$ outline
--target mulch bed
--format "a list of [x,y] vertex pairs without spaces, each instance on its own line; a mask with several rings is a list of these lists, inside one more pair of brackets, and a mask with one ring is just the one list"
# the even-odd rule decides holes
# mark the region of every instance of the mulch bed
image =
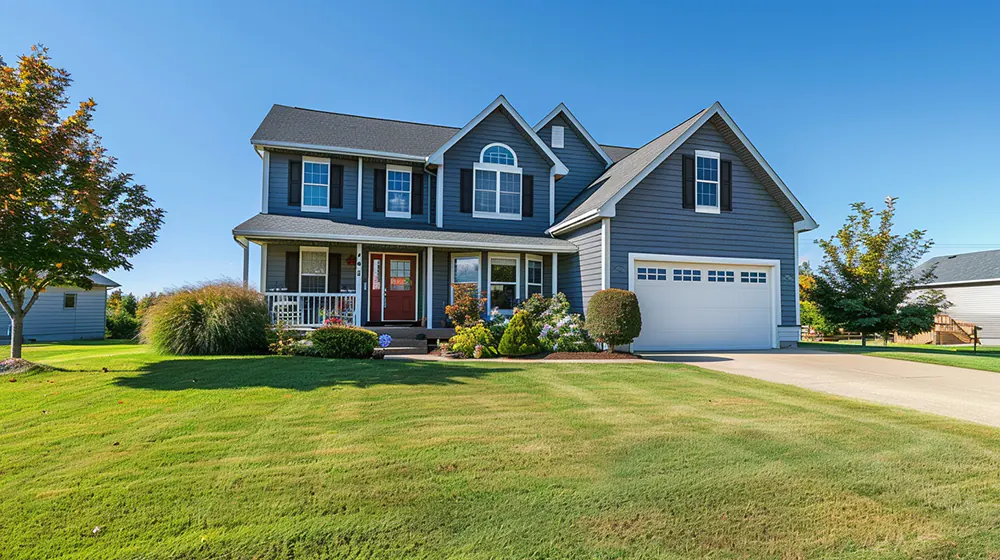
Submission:
[[632,359],[639,359],[639,357],[629,353],[619,352],[555,352],[546,355],[540,359],[547,360],[609,360]]

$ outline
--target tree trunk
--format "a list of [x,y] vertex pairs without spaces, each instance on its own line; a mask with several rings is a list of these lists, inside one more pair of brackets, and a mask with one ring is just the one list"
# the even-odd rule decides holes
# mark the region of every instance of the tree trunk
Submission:
[[865,333],[862,333],[861,338],[861,345],[862,347],[866,347],[867,343],[867,337]]
[[11,319],[12,330],[11,331],[11,358],[22,358],[23,327],[23,323],[24,319],[23,314],[16,312]]

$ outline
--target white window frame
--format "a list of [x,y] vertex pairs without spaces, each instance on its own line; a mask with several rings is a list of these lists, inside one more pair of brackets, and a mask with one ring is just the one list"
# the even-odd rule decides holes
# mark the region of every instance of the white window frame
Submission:
[[560,149],[565,147],[565,127],[557,125],[553,125],[551,132],[551,147],[554,148],[560,148]]
[[[521,293],[521,259],[519,254],[515,253],[488,253],[487,266],[488,266],[487,277],[487,312],[491,313],[494,307],[492,301],[492,284],[494,283],[492,279],[492,261],[495,259],[502,259],[513,260],[515,264],[515,281],[513,281],[515,298]],[[513,308],[509,310],[500,310],[500,314],[509,315],[513,315]],[[501,285],[511,285],[511,282],[496,282]]]
[[[304,212],[329,212],[330,208],[330,185],[332,165],[330,158],[319,158],[308,156],[303,156],[302,161],[303,162],[300,180],[300,190],[301,210]],[[318,183],[308,183],[308,186],[326,186],[326,206],[306,205],[305,189],[307,186],[305,179],[306,175],[306,162],[316,164],[325,164],[327,168],[327,181],[325,185]]]
[[[696,150],[695,155],[695,212],[702,213],[720,214],[721,210],[720,206],[721,200],[721,154],[717,152],[706,151],[702,150]],[[698,158],[707,159],[714,159],[717,163],[717,181],[699,180],[697,175],[698,163]],[[698,183],[707,183],[714,184],[716,189],[716,203],[714,206],[710,205],[702,205],[698,204]]]
[[[526,255],[525,276],[525,284],[524,299],[530,298],[532,294],[530,292],[531,287],[537,286],[539,289],[539,294],[544,294],[544,260],[541,256],[535,255]],[[537,262],[541,267],[542,275],[537,284],[530,281],[530,262]]]
[[454,289],[453,287],[455,283],[455,260],[462,258],[473,258],[477,259],[479,272],[477,282],[477,289],[481,295],[482,289],[482,257],[481,253],[469,252],[464,253],[451,253],[450,257],[449,288],[450,295],[449,299],[450,303],[454,304]]
[[[298,293],[328,293],[329,285],[329,247],[299,246],[299,278]],[[325,256],[325,274],[321,275],[310,273],[305,273],[302,264],[303,254],[307,252],[312,252],[323,253]],[[323,276],[323,292],[305,292],[302,279],[306,276],[313,277]]]
[[[76,309],[78,305],[78,294],[75,292],[65,292],[64,295],[63,305],[63,309]],[[71,295],[73,302],[73,306],[66,306],[67,300]]]
[[[490,143],[481,150],[479,162],[474,163],[473,176],[473,217],[478,218],[513,220],[521,220],[523,213],[523,176],[522,169],[517,166],[517,156],[515,151],[507,145],[502,143]],[[500,212],[500,173],[517,174],[519,183],[519,195],[521,199],[518,206],[519,210],[517,214]],[[478,171],[489,171],[495,173],[495,202],[494,211],[486,212],[477,210],[476,197]],[[514,165],[508,165],[482,162],[483,158],[487,150],[495,146],[499,146],[509,150],[514,159]]]
[[[385,216],[389,218],[410,219],[412,215],[413,181],[413,177],[412,168],[403,166],[391,165],[386,165],[385,187],[386,191],[385,196],[386,205]],[[408,207],[405,212],[389,210],[389,171],[403,173],[409,175],[409,190],[407,194]]]

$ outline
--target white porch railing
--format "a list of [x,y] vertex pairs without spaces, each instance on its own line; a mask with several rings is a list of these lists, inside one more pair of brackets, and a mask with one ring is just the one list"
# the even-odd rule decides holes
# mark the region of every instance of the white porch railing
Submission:
[[335,294],[319,293],[269,292],[265,294],[272,323],[281,322],[288,326],[295,327],[320,327],[326,318],[335,317],[340,318],[344,324],[350,325],[354,324],[357,301],[357,293],[339,293]]

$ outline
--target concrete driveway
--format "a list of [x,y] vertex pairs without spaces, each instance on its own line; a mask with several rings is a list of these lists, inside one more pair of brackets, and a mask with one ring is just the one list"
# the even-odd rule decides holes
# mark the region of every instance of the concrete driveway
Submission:
[[1000,427],[1000,373],[841,353],[836,353],[807,349],[786,349],[784,350],[711,353],[644,353],[644,357],[658,361],[686,363],[720,371],[852,398],[905,407],[964,420]]

